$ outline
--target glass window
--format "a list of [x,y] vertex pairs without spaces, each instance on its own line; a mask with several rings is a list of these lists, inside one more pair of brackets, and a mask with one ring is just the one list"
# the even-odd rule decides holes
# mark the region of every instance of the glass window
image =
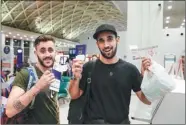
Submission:
[[17,47],[21,47],[21,40],[15,39],[13,41],[14,45],[13,43],[14,48],[16,46]]
[[29,56],[29,48],[24,48],[24,56]]
[[10,38],[5,38],[5,45],[10,45]]
[[24,47],[29,47],[30,41],[24,41]]
[[17,49],[22,48],[20,47],[14,47],[14,55],[17,55]]

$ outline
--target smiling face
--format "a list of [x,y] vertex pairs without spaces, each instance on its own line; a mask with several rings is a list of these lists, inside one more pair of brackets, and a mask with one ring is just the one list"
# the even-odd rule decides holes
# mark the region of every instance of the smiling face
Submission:
[[97,38],[97,45],[99,49],[102,56],[106,59],[111,59],[115,57],[117,50],[117,45],[119,41],[119,40],[113,33],[109,32],[103,32],[99,34]]
[[45,68],[51,68],[53,66],[55,58],[55,45],[53,41],[49,40],[47,41],[43,41],[42,43],[42,41],[34,48],[36,49],[35,53],[38,59],[38,61],[42,67],[43,66]]

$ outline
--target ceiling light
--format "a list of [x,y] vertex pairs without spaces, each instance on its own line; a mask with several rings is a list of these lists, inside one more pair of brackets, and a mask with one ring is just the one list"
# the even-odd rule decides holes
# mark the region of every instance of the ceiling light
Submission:
[[8,42],[10,41],[5,41]]
[[17,34],[17,36],[20,36],[20,34]]
[[165,29],[168,29],[168,27],[165,27]]
[[170,19],[170,16],[169,16],[165,18],[168,19],[166,20]]
[[172,9],[172,8],[171,4],[169,7],[168,5],[168,9]]
[[28,38],[27,39],[28,41]]
[[27,37],[25,34],[24,37]]
[[166,23],[169,23],[169,20],[167,20]]
[[22,39],[22,37],[19,38]]
[[7,35],[6,35],[7,37],[9,36]]
[[182,26],[186,24],[184,23],[181,24]]
[[29,37],[32,39],[33,37],[34,36]]
[[12,36],[15,38],[17,36]]
[[183,26],[180,26],[180,28],[183,28]]
[[9,34],[12,34],[10,31]]
[[182,21],[185,22],[185,19]]

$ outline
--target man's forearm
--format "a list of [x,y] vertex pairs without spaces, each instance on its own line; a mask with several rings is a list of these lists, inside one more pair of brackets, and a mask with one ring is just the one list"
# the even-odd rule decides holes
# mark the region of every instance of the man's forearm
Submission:
[[11,117],[17,114],[23,110],[24,108],[28,106],[35,96],[39,93],[39,89],[37,89],[34,85],[31,89],[18,98],[17,99],[13,99],[11,104],[13,104],[8,106],[7,105],[6,111],[6,115],[9,117]]
[[150,105],[151,103],[146,97],[142,91],[137,91],[139,92],[136,92],[137,97],[145,104]]
[[70,80],[69,92],[72,99],[76,99],[80,97],[81,93],[79,87],[79,81],[81,80],[78,79],[76,80]]
[[151,103],[146,97],[142,91],[141,98],[141,100],[144,104],[151,105]]

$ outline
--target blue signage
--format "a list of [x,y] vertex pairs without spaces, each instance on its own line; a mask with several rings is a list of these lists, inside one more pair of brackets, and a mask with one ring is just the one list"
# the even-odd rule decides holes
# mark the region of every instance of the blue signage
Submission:
[[86,45],[84,44],[80,45],[76,45],[76,55],[86,55]]
[[69,54],[72,55],[76,54],[76,48],[69,48]]
[[17,68],[23,67],[22,66],[23,62],[23,57],[22,59],[23,55],[23,51],[20,47],[18,50],[17,48]]
[[75,58],[76,54],[76,48],[69,48],[69,58],[71,59]]
[[10,47],[9,46],[5,46],[4,48],[4,52],[5,54],[9,54],[10,51]]

